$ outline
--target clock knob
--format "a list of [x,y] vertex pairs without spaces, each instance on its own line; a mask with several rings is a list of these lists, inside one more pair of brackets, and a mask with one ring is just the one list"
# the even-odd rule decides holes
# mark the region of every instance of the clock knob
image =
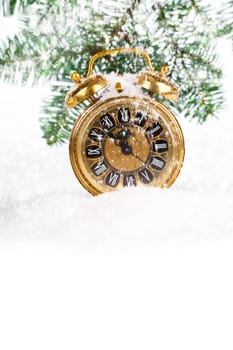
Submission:
[[79,73],[75,71],[71,73],[71,79],[76,83],[80,83],[81,81],[81,77]]
[[107,81],[103,76],[99,75],[94,76],[90,76],[82,80],[80,76],[77,72],[73,72],[71,76],[72,80],[77,83],[77,87],[73,90],[68,93],[66,99],[66,103],[67,107],[72,108],[78,105],[85,100],[91,99],[95,93],[99,92],[102,89],[107,86]]
[[168,64],[165,64],[161,66],[160,71],[161,75],[163,75],[163,76],[168,74],[169,72],[169,68]]
[[115,84],[115,88],[119,93],[123,91],[123,88],[121,82],[116,82]]

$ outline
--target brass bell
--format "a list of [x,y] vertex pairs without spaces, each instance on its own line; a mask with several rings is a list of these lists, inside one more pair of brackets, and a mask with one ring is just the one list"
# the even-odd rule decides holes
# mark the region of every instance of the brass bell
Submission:
[[141,73],[138,77],[138,79],[137,84],[153,93],[158,94],[170,100],[176,101],[178,98],[178,88],[167,80],[165,77],[166,74],[168,74],[169,69],[167,65],[163,65],[165,66],[162,66],[159,72],[148,71]]
[[66,99],[66,103],[67,107],[72,108],[78,105],[85,100],[91,99],[95,93],[99,92],[102,89],[107,86],[107,81],[103,76],[99,75],[93,76],[89,76],[85,79],[81,79],[80,75],[78,73],[74,72],[71,74],[71,78],[76,84],[77,82],[77,87],[73,90],[68,93]]

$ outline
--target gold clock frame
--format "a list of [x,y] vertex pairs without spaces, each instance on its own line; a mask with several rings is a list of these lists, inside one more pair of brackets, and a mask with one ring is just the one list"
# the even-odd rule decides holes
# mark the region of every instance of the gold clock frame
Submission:
[[107,100],[98,102],[89,106],[80,117],[76,120],[71,133],[69,147],[69,152],[71,164],[75,175],[84,188],[93,195],[95,195],[116,190],[122,187],[122,183],[113,189],[106,185],[99,185],[94,175],[90,171],[87,166],[84,150],[85,133],[87,133],[90,128],[90,126],[96,117],[100,117],[102,111],[105,111],[118,105],[136,104],[140,110],[140,106],[145,110],[145,106],[150,109],[159,113],[170,132],[170,139],[168,159],[169,164],[161,173],[162,175],[156,179],[155,179],[147,186],[166,187],[170,187],[176,179],[181,169],[184,158],[184,139],[182,131],[177,119],[170,109],[160,102],[144,96],[131,97],[127,96],[118,96],[120,97],[111,98]]
[[[158,177],[155,170],[153,181],[147,186],[167,187],[171,186],[180,172],[183,163],[185,150],[183,133],[176,117],[168,107],[153,97],[156,94],[173,101],[178,99],[178,88],[166,79],[169,69],[168,65],[161,66],[160,70],[156,72],[153,68],[148,54],[144,51],[138,48],[115,48],[117,49],[106,50],[96,54],[90,59],[86,78],[81,78],[78,72],[72,72],[71,79],[75,82],[76,86],[73,90],[68,93],[66,97],[66,104],[68,108],[73,108],[85,100],[88,100],[90,104],[74,124],[70,137],[69,148],[70,161],[75,175],[79,181],[87,191],[94,195],[114,190],[122,186],[122,183],[117,185],[114,189],[105,185],[99,185],[97,180],[91,172],[90,165],[85,154],[83,138],[87,137],[86,132],[95,118],[100,116],[103,110],[107,110],[110,108],[119,108],[119,103],[126,105],[128,103],[132,106],[141,106],[142,111],[150,107],[152,111],[159,111],[161,116],[160,121],[166,124],[165,130],[169,130],[169,134],[168,141],[169,145],[167,153],[166,165]],[[132,97],[125,95],[120,82],[116,82],[115,89],[120,94],[116,97],[111,97],[105,100],[101,99],[101,95],[100,91],[108,86],[107,77],[100,75],[93,75],[93,69],[95,61],[100,58],[109,55],[117,54],[118,53],[141,55],[146,63],[146,70],[141,72],[136,76],[135,84],[149,92],[149,94],[139,95]],[[119,164],[123,164],[126,157],[121,152]],[[134,138],[140,145],[139,134],[135,132]],[[112,153],[110,140],[108,141],[108,148]],[[124,173],[125,170],[118,170],[119,173]],[[142,155],[138,153],[137,158]],[[100,95],[96,99],[96,94]],[[132,126],[128,125],[129,130]],[[135,146],[130,145],[131,149]],[[147,168],[148,165],[143,161]]]

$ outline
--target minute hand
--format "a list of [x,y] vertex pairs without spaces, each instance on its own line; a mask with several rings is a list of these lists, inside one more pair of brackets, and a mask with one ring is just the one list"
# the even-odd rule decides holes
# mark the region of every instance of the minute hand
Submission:
[[145,161],[141,159],[138,155],[133,152],[131,152],[132,157],[133,156],[143,163],[143,165],[145,165],[146,167],[146,165]]

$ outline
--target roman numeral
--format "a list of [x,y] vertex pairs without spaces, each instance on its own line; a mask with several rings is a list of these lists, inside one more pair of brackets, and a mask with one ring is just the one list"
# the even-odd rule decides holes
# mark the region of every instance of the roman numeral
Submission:
[[163,130],[160,124],[158,123],[153,123],[153,124],[149,126],[146,130],[147,134],[150,138],[152,138],[159,135],[162,131]]
[[162,158],[156,157],[152,157],[150,160],[150,165],[153,169],[158,170],[162,170],[164,167],[166,163],[165,162]]
[[158,153],[162,153],[168,151],[168,144],[166,140],[158,140],[154,142],[153,143],[153,151]]
[[130,117],[130,110],[127,108],[120,108],[118,112],[118,119],[120,123],[129,123]]
[[92,128],[89,133],[88,136],[93,140],[98,142],[102,141],[102,140],[104,137],[104,133],[101,129],[97,128]]
[[146,184],[150,183],[153,179],[153,174],[147,169],[142,169],[142,170],[138,172],[140,179],[144,184]]
[[125,175],[123,181],[123,186],[128,187],[136,186],[136,180],[134,175]]
[[86,156],[89,158],[99,158],[97,157],[101,156],[102,152],[100,148],[100,147],[94,145],[92,146],[88,146],[86,149]]
[[107,165],[103,162],[99,162],[95,164],[92,168],[93,173],[97,176],[99,176],[103,174],[108,168]]
[[134,124],[139,125],[137,126],[143,127],[146,123],[148,119],[148,116],[147,115],[142,113],[143,112],[137,112],[137,113],[134,120]]
[[103,127],[107,129],[111,129],[115,124],[115,122],[112,116],[108,114],[105,115],[100,118],[100,121]]
[[106,184],[112,187],[116,187],[118,183],[120,178],[120,174],[116,173],[113,171],[111,171],[108,175],[106,179]]

